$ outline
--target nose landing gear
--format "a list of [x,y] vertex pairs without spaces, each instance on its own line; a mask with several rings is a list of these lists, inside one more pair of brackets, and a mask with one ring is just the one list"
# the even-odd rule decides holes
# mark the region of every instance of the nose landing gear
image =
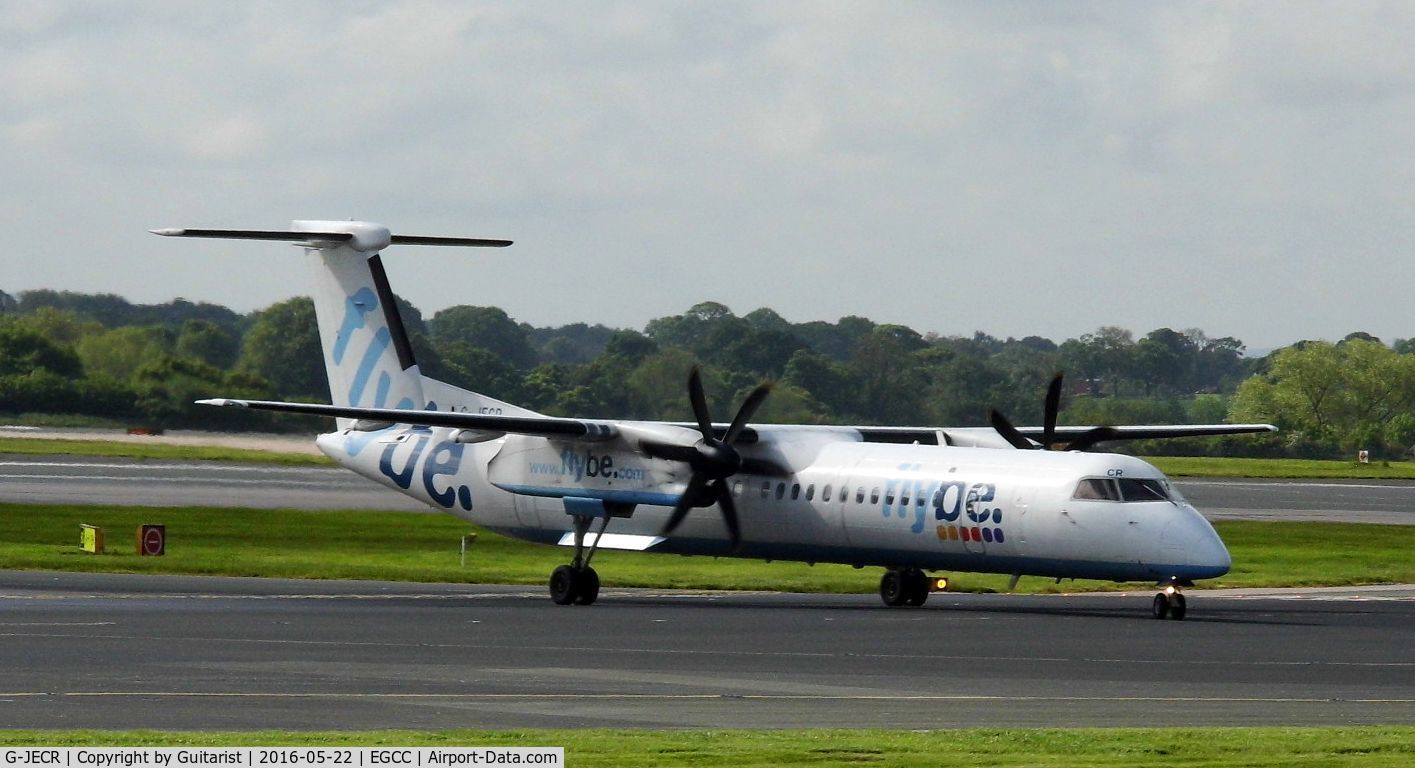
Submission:
[[1162,591],[1156,594],[1152,603],[1152,616],[1156,619],[1162,619],[1169,618],[1175,620],[1184,620],[1187,610],[1185,596],[1180,592],[1178,584],[1170,584]]

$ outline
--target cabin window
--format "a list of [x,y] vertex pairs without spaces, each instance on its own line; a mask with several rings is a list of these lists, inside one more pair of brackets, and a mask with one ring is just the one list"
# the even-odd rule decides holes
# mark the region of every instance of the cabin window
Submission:
[[1122,478],[1118,481],[1122,499],[1127,502],[1170,501],[1170,496],[1164,483],[1158,479],[1142,478]]
[[809,484],[806,489],[806,495],[805,497],[807,501],[813,500],[815,493],[815,488],[814,484]]
[[822,498],[823,502],[830,502],[832,493],[831,486],[828,484],[823,487]]
[[793,483],[791,490],[790,496],[791,500],[795,501],[799,498],[801,487],[799,483]]
[[910,500],[909,491],[906,490],[901,492],[900,499],[900,506],[908,506]]
[[761,487],[761,497],[764,499],[768,498],[770,491],[770,481],[763,481]]
[[885,499],[885,505],[893,505],[895,497],[894,492],[891,490],[886,492]]
[[1119,501],[1120,497],[1113,480],[1105,478],[1087,478],[1081,480],[1073,496],[1074,499],[1083,500],[1096,500]]
[[843,503],[848,501],[849,492],[848,491],[848,486],[842,486],[839,491],[839,497],[841,502]]
[[871,490],[870,499],[870,504],[876,504],[879,502],[880,494],[880,489],[877,487]]
[[856,489],[856,503],[860,504],[864,502],[865,494],[865,490],[862,486]]
[[785,490],[786,486],[784,482],[777,483],[775,494],[775,499],[780,500],[785,496]]

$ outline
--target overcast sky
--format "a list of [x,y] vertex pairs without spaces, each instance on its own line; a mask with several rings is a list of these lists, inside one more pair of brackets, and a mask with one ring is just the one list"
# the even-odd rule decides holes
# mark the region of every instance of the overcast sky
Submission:
[[399,233],[514,238],[507,250],[398,249],[384,257],[395,289],[428,314],[454,304],[493,304],[536,326],[585,321],[634,328],[707,299],[743,313],[768,305],[795,322],[856,314],[938,333],[1070,337],[1115,324],[1143,333],[1162,326],[1240,337],[1254,350],[1364,330],[1386,339],[1415,336],[1415,3],[868,3],[76,2],[6,0],[0,11],[0,220],[9,239],[0,258],[0,290],[110,291],[147,304],[184,296],[248,311],[308,290],[299,251],[279,244],[164,240],[145,231],[164,226],[282,228],[298,217],[380,221]]

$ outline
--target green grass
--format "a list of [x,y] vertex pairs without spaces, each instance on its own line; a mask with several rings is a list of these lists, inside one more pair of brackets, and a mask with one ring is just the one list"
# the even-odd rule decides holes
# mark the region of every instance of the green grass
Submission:
[[864,764],[879,766],[1048,766],[1055,768],[1090,766],[1182,766],[1186,768],[1294,766],[1407,766],[1415,762],[1415,726],[1371,726],[1310,728],[976,729],[922,732],[867,730],[748,731],[735,730],[648,731],[598,730],[307,732],[212,732],[0,731],[0,746],[201,746],[224,747],[281,746],[564,746],[566,764],[576,766],[809,766],[823,768]]
[[139,443],[87,440],[0,437],[0,454],[53,455],[122,458],[145,460],[188,460],[260,463],[293,466],[334,466],[333,461],[321,455],[208,446],[195,446],[158,443]]
[[1415,479],[1415,462],[1407,461],[1360,463],[1354,461],[1291,459],[1264,459],[1201,457],[1145,457],[1146,460],[1170,477],[1232,477],[1286,479],[1385,479],[1406,480]]
[[[389,512],[309,512],[286,510],[195,508],[117,508],[0,504],[0,569],[127,572],[543,585],[553,567],[568,561],[569,548],[532,545],[480,530],[465,567],[458,566],[460,537],[474,529],[454,516]],[[1216,525],[1230,547],[1235,565],[1232,573],[1205,585],[1225,587],[1415,583],[1415,526],[1233,521]],[[862,593],[877,589],[879,568],[854,569],[843,565],[773,562],[601,551],[593,561],[607,586]],[[143,522],[167,525],[168,555],[158,558],[136,556],[135,530]],[[1043,578],[1026,578],[1019,585],[1020,592],[1132,589],[1144,586],[1084,581],[1056,583]],[[1007,577],[957,573],[952,587],[960,591],[1004,591]],[[105,528],[109,552],[92,556],[77,549],[80,522]]]

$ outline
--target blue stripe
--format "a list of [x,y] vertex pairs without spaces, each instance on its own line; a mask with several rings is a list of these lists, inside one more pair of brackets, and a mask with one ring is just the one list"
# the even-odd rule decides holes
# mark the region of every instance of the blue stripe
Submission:
[[554,498],[575,497],[596,499],[613,502],[662,506],[675,506],[679,499],[679,495],[643,491],[605,490],[576,487],[553,487],[492,483],[497,487],[509,492],[524,495]]
[[379,361],[391,342],[391,337],[387,327],[380,327],[376,333],[361,362],[349,391],[349,405],[358,406],[363,395],[367,383]]

